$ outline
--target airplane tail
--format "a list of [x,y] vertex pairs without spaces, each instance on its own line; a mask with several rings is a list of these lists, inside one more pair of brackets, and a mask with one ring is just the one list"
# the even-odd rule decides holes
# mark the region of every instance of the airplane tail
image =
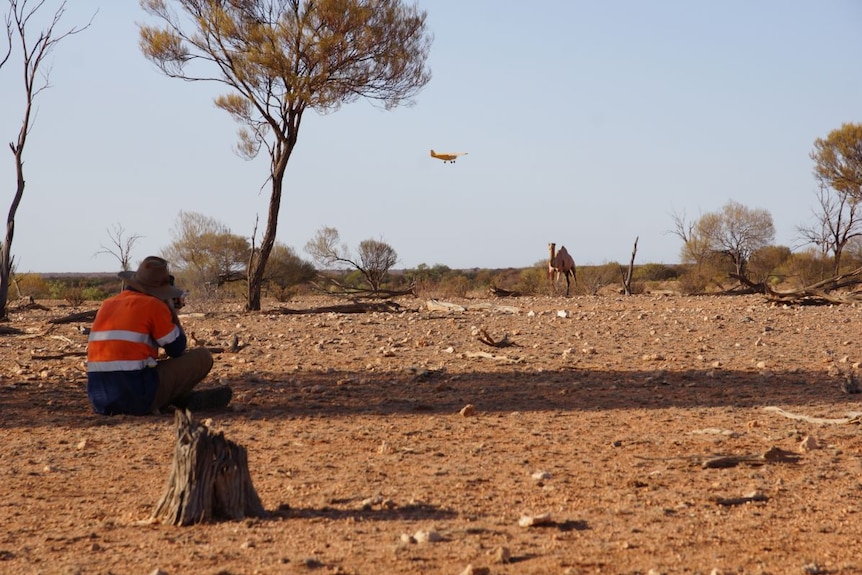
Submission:
[[435,151],[432,148],[430,151],[430,155],[433,157],[437,156],[436,155]]

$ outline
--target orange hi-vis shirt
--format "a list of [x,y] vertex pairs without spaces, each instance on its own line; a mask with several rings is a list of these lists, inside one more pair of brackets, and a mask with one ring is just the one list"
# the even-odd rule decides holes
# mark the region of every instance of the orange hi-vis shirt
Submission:
[[155,367],[159,349],[175,341],[181,334],[179,327],[173,323],[170,310],[164,302],[152,296],[131,290],[126,290],[115,296],[104,301],[96,315],[89,336],[87,356],[87,373],[102,372],[126,372]]

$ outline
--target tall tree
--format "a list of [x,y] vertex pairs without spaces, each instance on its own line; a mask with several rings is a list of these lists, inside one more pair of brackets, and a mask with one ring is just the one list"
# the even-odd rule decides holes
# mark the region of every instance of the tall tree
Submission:
[[101,249],[94,255],[105,254],[110,255],[117,259],[121,266],[122,271],[131,271],[131,252],[135,244],[143,236],[136,234],[125,235],[125,228],[119,223],[117,223],[107,230],[112,246],[107,246],[100,244]]
[[37,33],[34,40],[33,21],[38,17],[40,9],[44,7],[45,0],[36,0],[31,6],[28,0],[8,0],[9,8],[5,21],[10,50],[0,62],[0,67],[9,60],[13,38],[20,46],[23,69],[25,103],[22,122],[16,140],[8,145],[13,153],[16,171],[16,190],[7,216],[5,237],[0,248],[0,318],[5,319],[7,315],[7,301],[13,262],[11,252],[17,210],[23,197],[25,186],[23,159],[27,139],[30,134],[34,102],[39,94],[49,86],[50,66],[45,70],[46,60],[60,41],[89,27],[92,20],[85,26],[71,28],[62,33],[56,30],[65,12],[66,2],[62,1],[48,24]]
[[269,285],[271,291],[279,301],[283,301],[293,293],[295,287],[301,284],[306,283],[314,279],[317,273],[312,263],[303,259],[289,246],[276,242],[268,261],[266,281]]
[[832,254],[833,271],[836,276],[840,273],[842,257],[849,242],[854,238],[862,236],[862,212],[859,211],[860,199],[853,195],[832,190],[826,187],[823,181],[817,194],[819,209],[813,210],[816,220],[815,224],[798,226],[797,231],[801,239],[806,243],[815,245],[824,256]]
[[350,267],[359,272],[372,291],[379,291],[389,271],[397,261],[397,252],[388,244],[382,240],[367,239],[360,242],[358,250],[358,258],[351,256],[346,244],[340,244],[340,235],[336,228],[324,227],[317,231],[314,238],[306,242],[305,251],[310,254],[315,261],[324,266]]
[[226,282],[241,280],[244,276],[251,246],[246,238],[233,234],[227,226],[212,218],[196,212],[179,211],[172,233],[172,241],[160,254],[170,262],[175,269],[182,273],[184,282],[198,289],[205,290],[220,286]]
[[[286,169],[297,140],[303,114],[310,108],[322,112],[337,110],[341,105],[365,98],[382,104],[387,109],[407,103],[431,80],[426,64],[432,38],[426,31],[426,13],[399,0],[139,0],[143,10],[163,23],[161,27],[141,25],[140,42],[144,55],[169,77],[218,82],[230,89],[214,101],[241,125],[238,152],[251,159],[265,146],[270,160],[268,179],[271,189],[266,230],[248,268],[247,310],[259,310],[266,264],[275,243]],[[169,9],[169,5],[180,7],[184,17]]]
[[809,156],[815,161],[814,176],[823,184],[839,193],[853,197],[858,201],[862,201],[862,124],[844,123],[841,128],[831,131],[825,139],[815,139],[814,149]]
[[727,257],[732,263],[738,276],[746,276],[746,266],[752,254],[757,250],[770,244],[774,238],[775,232],[771,213],[762,209],[752,209],[731,200],[718,212],[706,213],[693,223],[687,224],[683,215],[674,214],[675,233],[685,242],[682,251],[682,261],[696,263],[699,267],[717,256]]
[[771,214],[765,209],[751,209],[737,202],[731,200],[717,213],[704,215],[701,220],[706,222],[705,235],[714,251],[728,256],[735,267],[737,276],[746,276],[746,266],[751,256],[755,251],[768,245],[773,241],[775,234],[774,226]]
[[812,226],[801,226],[797,228],[802,238],[820,248],[824,255],[831,252],[833,259],[833,270],[835,275],[839,275],[842,256],[846,246],[854,238],[862,234],[862,223],[857,209],[862,199],[862,124],[845,123],[838,129],[831,131],[825,139],[817,138],[810,156],[814,163],[813,173],[819,184],[818,198],[820,210],[816,212],[817,222]]

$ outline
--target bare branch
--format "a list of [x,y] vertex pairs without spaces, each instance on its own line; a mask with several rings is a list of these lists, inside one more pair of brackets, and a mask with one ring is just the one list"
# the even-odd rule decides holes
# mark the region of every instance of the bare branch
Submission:
[[12,42],[13,35],[12,30],[12,15],[11,11],[6,14],[4,21],[6,30],[6,37],[7,43],[6,52],[4,56],[0,60],[0,69],[7,62],[11,54]]
[[[6,317],[6,306],[12,267],[11,248],[14,235],[15,219],[25,188],[23,156],[27,138],[32,127],[32,118],[34,102],[39,93],[49,86],[50,67],[45,73],[41,69],[46,59],[60,41],[89,27],[93,19],[84,27],[74,27],[60,34],[55,31],[65,12],[65,0],[54,13],[49,25],[37,34],[34,42],[30,42],[33,27],[31,21],[44,5],[44,0],[38,0],[33,4],[29,4],[29,0],[9,0],[10,10],[5,21],[9,40],[9,52],[3,59],[1,66],[10,58],[12,39],[16,34],[20,42],[24,75],[25,106],[17,140],[8,144],[14,156],[16,171],[16,190],[7,216],[5,237],[0,247],[0,318]],[[37,84],[38,77],[42,77],[42,82]]]
[[[432,37],[426,30],[426,14],[414,4],[401,0],[313,2],[294,0],[250,0],[223,2],[196,0],[140,0],[141,7],[159,24],[140,26],[140,47],[145,57],[167,76],[193,82],[210,81],[227,86],[228,92],[217,97],[214,103],[230,114],[241,127],[236,151],[250,159],[264,149],[269,153],[270,167],[266,180],[272,186],[266,226],[249,275],[247,310],[259,310],[261,286],[265,278],[265,266],[274,248],[286,168],[297,141],[303,115],[309,107],[325,114],[362,97],[381,104],[387,109],[409,102],[431,79],[426,65]],[[348,255],[331,260],[362,269]]]
[[122,271],[129,271],[131,268],[130,262],[131,256],[131,252],[136,242],[144,236],[133,234],[124,238],[125,230],[121,224],[117,223],[107,230],[112,245],[109,248],[100,243],[101,250],[97,251],[94,255],[105,254],[113,256],[120,263]]
[[684,243],[688,243],[693,237],[695,226],[695,222],[687,223],[685,212],[680,213],[673,211],[671,215],[674,227],[669,232],[680,238]]
[[832,253],[835,276],[839,273],[843,253],[853,238],[862,237],[862,219],[857,211],[859,204],[859,199],[852,195],[838,190],[830,190],[822,180],[817,195],[819,209],[811,210],[816,219],[815,224],[798,226],[797,231],[804,245],[809,244],[815,245],[824,256]]

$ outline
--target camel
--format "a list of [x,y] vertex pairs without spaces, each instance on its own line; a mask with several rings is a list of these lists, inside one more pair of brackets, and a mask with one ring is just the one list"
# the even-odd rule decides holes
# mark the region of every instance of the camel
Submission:
[[566,277],[566,296],[569,297],[570,284],[576,281],[575,261],[563,245],[557,252],[555,243],[549,243],[549,257],[548,268],[549,280],[552,293],[556,293],[556,283],[561,273]]

